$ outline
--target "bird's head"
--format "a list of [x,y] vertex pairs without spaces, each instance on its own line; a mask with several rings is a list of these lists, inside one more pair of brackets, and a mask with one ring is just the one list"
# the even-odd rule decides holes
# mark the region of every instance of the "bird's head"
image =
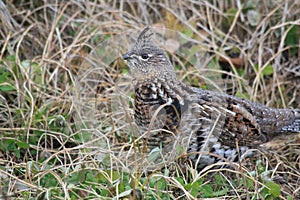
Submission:
[[147,27],[142,31],[138,37],[136,42],[132,48],[125,54],[124,53],[123,58],[127,63],[129,67],[132,74],[133,78],[137,79],[141,79],[154,78],[157,76],[169,76],[176,73],[173,72],[173,68],[164,50],[159,47],[153,43],[152,38],[153,33],[151,28]]

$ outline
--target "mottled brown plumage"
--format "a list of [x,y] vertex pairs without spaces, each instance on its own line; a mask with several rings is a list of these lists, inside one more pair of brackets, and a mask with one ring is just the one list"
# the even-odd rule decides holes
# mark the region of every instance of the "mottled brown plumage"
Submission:
[[135,91],[135,122],[140,128],[141,135],[146,133],[144,137],[147,142],[147,146],[149,151],[157,147],[161,148],[163,153],[167,156],[173,156],[180,146],[184,149],[183,153],[190,153],[189,158],[201,168],[223,159],[237,160],[237,145],[238,143],[240,153],[244,153],[247,149],[255,147],[270,140],[276,135],[291,132],[300,132],[300,109],[276,109],[228,95],[200,89],[186,85],[178,80],[172,65],[165,52],[151,41],[152,33],[151,28],[146,28],[141,33],[132,49],[125,54],[122,58],[128,62],[133,78],[133,83]]

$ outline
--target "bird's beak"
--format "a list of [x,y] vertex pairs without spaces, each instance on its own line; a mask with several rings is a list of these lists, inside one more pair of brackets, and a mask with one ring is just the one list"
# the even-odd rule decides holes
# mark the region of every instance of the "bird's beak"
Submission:
[[130,54],[131,53],[127,53],[122,56],[123,60],[128,60],[132,58]]

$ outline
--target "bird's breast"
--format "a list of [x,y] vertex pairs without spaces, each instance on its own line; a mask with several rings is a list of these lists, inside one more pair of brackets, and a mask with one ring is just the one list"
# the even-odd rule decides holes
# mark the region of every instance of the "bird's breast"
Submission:
[[181,106],[178,99],[171,96],[167,93],[168,88],[164,88],[161,83],[145,83],[139,85],[135,87],[135,97],[134,101],[135,107],[135,121],[138,126],[144,130],[164,129],[168,131],[175,131],[179,124],[181,116],[182,111],[181,110]]

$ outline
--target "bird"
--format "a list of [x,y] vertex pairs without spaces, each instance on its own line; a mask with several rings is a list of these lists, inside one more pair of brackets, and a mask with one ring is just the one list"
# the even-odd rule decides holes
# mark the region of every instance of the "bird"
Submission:
[[146,27],[138,36],[133,46],[122,56],[129,68],[132,78],[132,83],[134,90],[134,119],[136,124],[139,128],[139,132],[142,136],[147,152],[159,149],[164,156],[168,159],[173,159],[179,154],[187,155],[188,159],[195,165],[197,169],[202,169],[209,165],[223,161],[237,161],[241,159],[241,155],[247,155],[249,149],[254,149],[271,140],[276,136],[289,133],[300,133],[300,109],[281,109],[273,108],[254,102],[223,93],[198,88],[190,86],[184,83],[177,78],[174,68],[165,50],[154,43],[153,38],[154,32],[151,27]]

